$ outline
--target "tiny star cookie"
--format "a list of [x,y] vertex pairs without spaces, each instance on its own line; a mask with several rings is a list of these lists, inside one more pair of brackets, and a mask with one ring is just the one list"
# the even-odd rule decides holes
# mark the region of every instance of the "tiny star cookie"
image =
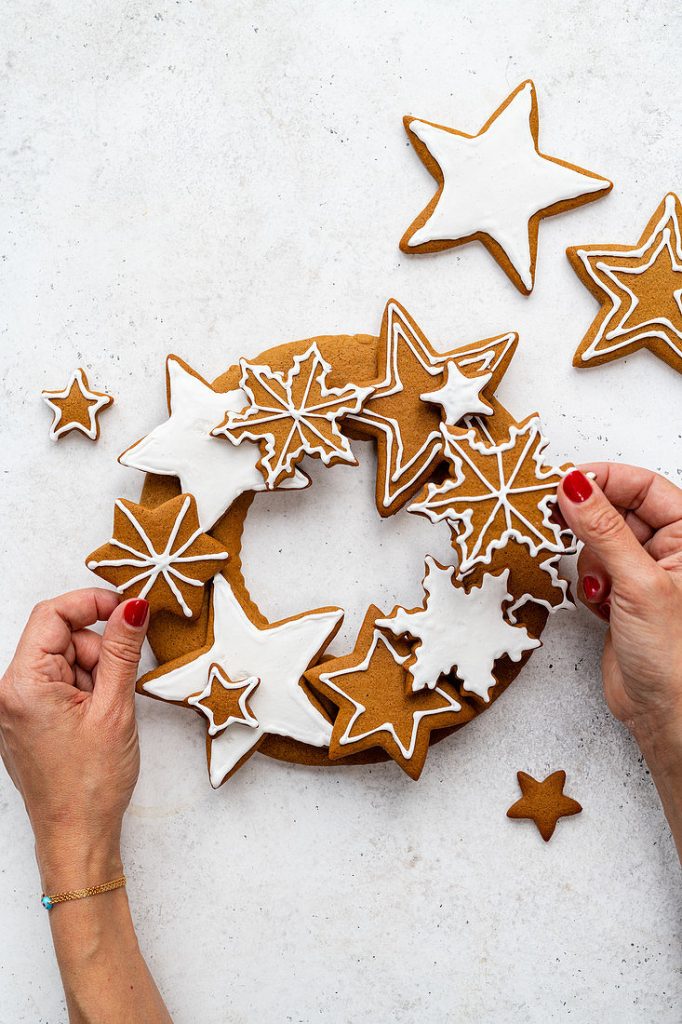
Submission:
[[220,543],[204,533],[199,525],[195,501],[192,495],[182,494],[153,509],[121,499],[115,501],[113,537],[109,541],[90,554],[86,560],[87,567],[128,597],[139,597],[148,599],[152,615],[164,610],[193,619],[201,611],[205,584],[222,569],[229,555]]
[[461,556],[459,571],[462,576],[477,564],[489,564],[494,551],[503,547],[512,539],[526,545],[534,557],[541,551],[564,554],[567,549],[561,535],[567,532],[551,519],[552,506],[556,504],[558,487],[568,468],[543,467],[542,461],[547,442],[542,434],[539,418],[534,414],[520,424],[510,426],[508,440],[497,444],[485,443],[474,428],[457,435],[444,425],[445,452],[451,464],[450,476],[441,484],[430,483],[409,510],[426,516],[433,522],[447,521],[455,533]]
[[579,814],[583,807],[575,800],[565,795],[563,791],[566,780],[566,773],[562,769],[550,774],[542,783],[523,771],[516,772],[522,795],[520,799],[509,808],[507,816],[513,819],[531,819],[535,824],[546,843],[553,835],[559,818]]
[[[174,354],[167,357],[166,369],[169,418],[119,456],[119,463],[148,473],[178,477],[183,491],[195,495],[201,528],[208,531],[225,513],[239,496],[247,491],[264,491],[268,487],[257,466],[258,456],[246,446],[239,448],[226,445],[211,435],[212,427],[230,411],[241,411],[248,405],[248,398],[241,389],[217,391],[184,361]],[[280,483],[281,488],[300,489],[307,487],[311,481],[297,470],[294,475]]]
[[677,371],[682,373],[682,206],[678,197],[670,192],[656,210],[636,245],[590,245],[566,249],[568,258],[579,277],[602,306],[576,352],[573,363],[577,367],[596,366],[647,348]]
[[613,183],[592,172],[541,153],[538,147],[539,122],[537,99],[533,82],[529,80],[519,85],[474,136],[410,116],[403,118],[407,134],[422,161],[438,183],[436,194],[403,235],[399,247],[406,253],[436,252],[462,245],[473,240],[481,241],[522,293],[530,294],[534,284],[539,222],[542,218],[574,208],[601,197],[610,191]]
[[448,423],[455,423],[468,414],[493,412],[481,394],[491,395],[504,375],[517,346],[518,335],[510,333],[467,345],[446,353],[437,352],[405,309],[394,300],[389,300],[384,313],[380,338],[378,380],[373,393],[365,402],[361,411],[348,417],[348,425],[360,436],[375,437],[377,446],[376,505],[381,516],[393,515],[412,498],[444,457],[440,405]]
[[227,414],[223,422],[215,427],[212,434],[226,436],[235,446],[246,440],[258,442],[261,452],[260,467],[268,487],[274,487],[293,474],[296,463],[306,454],[319,457],[327,467],[341,461],[357,466],[347,438],[339,430],[339,421],[348,414],[358,412],[363,402],[374,391],[372,386],[362,388],[349,384],[342,388],[329,388],[325,380],[332,367],[322,357],[315,343],[304,353],[294,357],[293,364],[286,375],[267,366],[241,361],[242,374],[241,387],[252,403],[245,412]]
[[463,692],[474,694],[486,703],[490,700],[490,691],[497,683],[493,671],[496,660],[505,655],[515,662],[520,661],[526,652],[541,646],[540,640],[530,637],[524,626],[515,626],[506,621],[502,606],[514,599],[507,589],[509,569],[498,575],[485,574],[480,584],[467,590],[464,584],[453,579],[455,568],[442,566],[428,555],[423,586],[426,596],[424,606],[410,610],[398,607],[386,618],[377,619],[376,626],[388,630],[396,636],[406,635],[418,641],[405,664],[413,692],[434,688],[442,677],[455,670]]
[[476,714],[471,706],[460,700],[449,682],[418,693],[411,693],[406,682],[406,666],[411,651],[402,640],[390,640],[376,625],[382,613],[373,605],[367,611],[353,653],[325,662],[306,673],[306,677],[316,689],[339,708],[333,727],[328,756],[333,760],[374,747],[380,747],[413,779],[418,779],[425,763],[431,731],[464,724]]
[[238,724],[257,729],[258,723],[249,706],[249,699],[261,681],[256,677],[250,677],[240,680],[232,680],[217,662],[210,666],[207,685],[201,693],[188,698],[188,705],[194,707],[208,719],[208,735],[212,738],[234,724]]
[[100,433],[98,416],[100,412],[115,402],[112,396],[91,390],[85,372],[82,368],[78,368],[72,375],[66,387],[61,390],[42,390],[42,398],[54,414],[49,436],[54,442],[72,431],[80,432],[92,440],[98,440]]
[[326,747],[331,737],[331,725],[318,704],[301,685],[302,675],[324,650],[339,628],[344,613],[339,608],[322,608],[261,628],[250,620],[229,583],[221,574],[214,581],[207,640],[202,647],[177,658],[144,675],[138,683],[139,691],[159,699],[184,704],[204,690],[212,666],[217,663],[229,678],[234,679],[242,672],[261,680],[251,695],[251,711],[258,724],[254,727],[225,729],[213,738],[209,751],[209,775],[212,786],[216,789],[253,754],[268,734],[287,737],[313,746]]

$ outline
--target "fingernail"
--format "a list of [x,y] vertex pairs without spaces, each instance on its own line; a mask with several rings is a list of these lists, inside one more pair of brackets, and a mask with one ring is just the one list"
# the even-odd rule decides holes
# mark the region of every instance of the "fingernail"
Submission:
[[610,620],[611,608],[609,602],[603,602],[599,607],[599,611],[603,618],[607,620]]
[[590,575],[586,575],[583,580],[583,591],[585,596],[588,601],[593,601],[600,589],[600,581],[595,577]]
[[146,619],[149,607],[149,602],[143,599],[134,599],[128,601],[125,605],[123,614],[127,624],[133,627],[138,628],[142,626]]
[[581,503],[587,500],[593,494],[593,488],[591,483],[587,477],[579,470],[573,470],[563,479],[563,490],[567,497],[574,503]]

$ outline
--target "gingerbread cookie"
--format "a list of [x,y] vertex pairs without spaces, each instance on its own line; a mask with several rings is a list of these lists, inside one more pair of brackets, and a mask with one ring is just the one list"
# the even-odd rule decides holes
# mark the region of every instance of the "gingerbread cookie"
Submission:
[[444,446],[440,420],[453,425],[471,413],[493,413],[489,399],[505,373],[518,343],[518,335],[510,333],[477,342],[443,353],[436,351],[407,311],[396,300],[389,300],[385,310],[381,329],[378,380],[360,412],[348,416],[348,429],[360,437],[372,437],[376,439],[378,464],[376,486],[376,502],[379,513],[385,517],[393,514],[406,504],[444,459]]
[[514,600],[507,587],[509,569],[497,575],[485,574],[479,585],[469,586],[454,579],[455,567],[444,567],[428,555],[424,582],[425,600],[422,607],[409,610],[398,607],[387,617],[376,621],[378,627],[389,631],[396,636],[408,636],[417,642],[405,664],[412,690],[433,689],[442,677],[454,672],[461,683],[461,692],[476,696],[486,703],[490,701],[490,691],[498,684],[493,672],[496,662],[505,655],[514,662],[520,661],[525,653],[540,646],[540,640],[530,637],[524,626],[512,625],[505,617],[504,606]]
[[447,681],[418,693],[412,692],[407,684],[407,667],[410,656],[409,647],[401,640],[389,640],[379,626],[382,614],[376,606],[370,606],[357,639],[354,651],[346,656],[330,660],[306,672],[307,680],[338,708],[329,745],[329,755],[332,760],[380,746],[413,779],[418,779],[425,763],[431,731],[466,724],[474,715],[473,709],[458,697],[451,682]]
[[593,245],[568,248],[567,255],[578,276],[602,306],[575,353],[573,365],[579,367],[598,365],[629,355],[641,349],[647,349],[682,373],[682,206],[678,197],[670,192],[656,210],[636,245]]
[[583,807],[575,800],[565,795],[563,791],[566,780],[566,772],[560,769],[548,776],[544,781],[540,782],[521,770],[516,774],[523,796],[508,809],[507,816],[513,819],[531,819],[535,824],[546,843],[553,835],[559,818],[579,814]]
[[541,153],[538,147],[539,121],[535,85],[529,80],[517,87],[474,136],[457,130],[409,116],[403,119],[407,134],[419,156],[438,184],[436,194],[407,230],[399,244],[405,253],[431,253],[453,248],[474,240],[481,241],[521,292],[529,295],[534,285],[539,223],[542,218],[572,209],[605,195],[613,187],[610,181],[580,167]]
[[98,440],[100,433],[98,414],[114,402],[113,396],[91,390],[85,372],[82,368],[78,368],[72,375],[69,382],[63,390],[42,390],[42,397],[53,413],[53,420],[50,430],[50,439],[56,441],[73,431],[81,433],[92,440]]
[[[450,439],[464,444],[470,432],[484,448],[497,448],[506,475],[512,457],[504,454],[515,432],[525,432],[514,450],[523,482],[518,496],[507,474],[496,489],[508,491],[532,526],[545,523],[541,502],[557,485],[532,458],[542,450],[538,431],[514,421],[494,397],[494,388],[507,366],[517,341],[513,333],[439,354],[397,303],[388,303],[381,336],[323,336],[274,348],[243,365],[232,367],[210,384],[174,356],[168,362],[170,418],[128,451],[138,466],[155,465],[158,472],[147,475],[140,504],[150,512],[179,497],[178,474],[184,487],[190,478],[203,496],[206,518],[198,523],[229,557],[210,584],[196,620],[155,610],[147,635],[160,666],[139,680],[138,692],[188,708],[206,718],[210,781],[217,787],[258,751],[272,757],[305,764],[344,765],[394,759],[414,778],[420,774],[429,745],[450,735],[493,704],[508,687],[539,640],[550,609],[566,596],[541,566],[566,548],[562,530],[545,538],[547,547],[522,539],[518,516],[512,516],[512,531],[494,545],[478,509],[480,492],[470,490],[469,554],[478,545],[488,560],[473,558],[464,577],[456,567],[427,562],[429,592],[422,608],[385,615],[372,605],[353,653],[324,661],[322,653],[340,625],[342,611],[336,607],[302,611],[292,595],[294,616],[272,625],[247,591],[241,559],[242,531],[250,503],[279,480],[319,444],[332,465],[339,452],[347,458],[349,437],[376,437],[378,453],[377,493],[384,515],[399,508],[421,483],[444,486],[444,471],[454,469]],[[281,417],[262,424],[263,436],[237,444],[210,431],[235,428],[259,417],[267,401],[258,390],[264,382],[283,400]],[[458,638],[490,629],[478,651],[450,643],[443,630],[427,625],[434,611],[439,621],[456,606]],[[247,466],[237,484],[220,479],[235,454],[247,451],[253,485],[247,485]],[[289,460],[290,448],[277,433],[270,453],[270,430],[283,420],[306,445]],[[459,504],[448,519],[456,535]],[[494,561],[503,551],[509,553],[509,566]],[[334,414],[328,419],[322,407],[328,398]],[[526,455],[536,469],[534,477],[525,468]],[[297,365],[306,384],[298,390]],[[253,401],[240,384],[251,386]],[[535,513],[525,506],[533,498]]]
[[114,511],[114,528],[111,540],[91,553],[86,560],[87,567],[127,597],[147,598],[151,614],[166,610],[173,614],[195,619],[203,604],[205,585],[222,567],[229,556],[219,543],[204,533],[199,525],[195,499],[192,495],[182,494],[152,510],[122,499],[116,501]]

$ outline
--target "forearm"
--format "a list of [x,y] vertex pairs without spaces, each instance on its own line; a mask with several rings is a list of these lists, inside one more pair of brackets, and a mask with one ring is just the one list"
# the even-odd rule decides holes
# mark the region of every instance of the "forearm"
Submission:
[[[139,949],[125,888],[79,900],[58,904],[49,912],[52,935],[65,993],[71,1024],[168,1024],[171,1020]],[[76,859],[48,851],[38,852],[44,891],[50,894],[102,883],[122,875],[122,868],[118,854],[115,850]]]
[[682,722],[675,723],[664,729],[649,729],[641,728],[635,731],[635,737],[645,758],[655,784],[682,863]]

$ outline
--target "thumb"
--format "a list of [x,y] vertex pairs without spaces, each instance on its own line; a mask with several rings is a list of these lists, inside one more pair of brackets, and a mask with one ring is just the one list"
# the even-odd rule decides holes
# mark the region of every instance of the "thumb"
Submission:
[[655,563],[639,542],[621,514],[609,501],[598,485],[579,470],[573,470],[563,479],[558,492],[560,510],[568,526],[602,564],[609,575],[615,588],[626,592],[634,586],[639,587],[645,578],[653,574]]
[[95,693],[113,700],[132,695],[137,675],[142,645],[145,638],[149,621],[149,603],[142,599],[132,599],[123,603],[116,608],[108,620],[102,638],[95,685]]

